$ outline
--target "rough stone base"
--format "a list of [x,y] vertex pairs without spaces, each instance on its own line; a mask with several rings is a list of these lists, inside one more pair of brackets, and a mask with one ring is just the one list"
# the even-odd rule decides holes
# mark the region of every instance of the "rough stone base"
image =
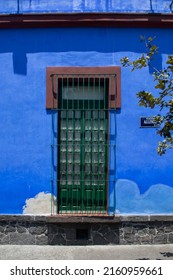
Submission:
[[90,216],[86,217],[78,216],[32,216],[18,215],[14,216],[10,215],[0,215],[0,244],[25,245],[105,245],[114,244],[112,245],[121,244],[123,245],[128,244],[173,244],[173,216],[134,216],[94,217]]

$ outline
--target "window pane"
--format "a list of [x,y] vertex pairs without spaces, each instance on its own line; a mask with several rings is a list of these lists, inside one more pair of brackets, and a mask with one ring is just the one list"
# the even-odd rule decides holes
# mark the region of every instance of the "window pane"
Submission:
[[63,86],[62,98],[66,100],[103,100],[104,98],[104,86],[93,86],[87,85],[89,86]]

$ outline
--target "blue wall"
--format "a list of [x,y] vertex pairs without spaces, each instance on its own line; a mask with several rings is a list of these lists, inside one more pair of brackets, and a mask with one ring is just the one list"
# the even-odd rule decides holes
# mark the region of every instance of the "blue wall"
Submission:
[[[0,48],[0,90],[1,94],[0,105],[0,213],[22,213],[26,200],[32,198],[41,193],[51,193],[50,179],[51,169],[51,116],[45,109],[46,66],[97,66],[120,65],[120,60],[124,55],[135,59],[145,48],[139,41],[140,35],[151,36],[156,36],[156,42],[159,46],[160,54],[157,61],[158,66],[164,65],[167,53],[171,54],[173,49],[173,43],[170,39],[173,35],[173,30],[158,29],[90,28],[53,28],[55,29],[0,30],[1,43]],[[110,204],[115,199],[114,211],[118,213],[173,213],[173,174],[173,162],[172,151],[161,157],[157,156],[156,149],[159,138],[155,134],[155,129],[142,129],[139,124],[140,116],[151,116],[153,112],[139,107],[135,94],[142,89],[153,90],[152,73],[147,69],[131,73],[129,68],[122,68],[122,108],[116,114],[116,176],[117,182],[110,199]]]
[[82,0],[7,0],[3,1],[0,1],[0,13],[33,13],[56,12],[143,12],[158,13],[162,12],[163,13],[167,13],[172,12],[173,8],[171,4],[172,0],[146,0],[144,1],[138,0]]

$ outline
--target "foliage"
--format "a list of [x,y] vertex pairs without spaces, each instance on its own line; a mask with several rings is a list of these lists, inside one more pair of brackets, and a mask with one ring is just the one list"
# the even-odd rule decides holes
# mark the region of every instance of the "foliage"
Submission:
[[141,69],[145,67],[153,67],[153,81],[155,85],[155,90],[154,94],[150,92],[144,90],[137,93],[137,97],[139,100],[139,106],[143,106],[147,108],[147,107],[152,109],[157,107],[158,111],[158,115],[154,116],[155,121],[159,124],[159,128],[155,132],[163,138],[158,144],[157,151],[160,156],[166,153],[167,149],[171,149],[173,146],[173,55],[167,55],[166,67],[160,70],[152,66],[152,60],[157,58],[155,56],[158,52],[158,48],[153,42],[155,38],[149,37],[148,39],[141,35],[140,41],[144,43],[146,48],[146,53],[141,55],[138,59],[132,61],[127,57],[121,58],[121,63],[123,67],[131,67],[132,71]]

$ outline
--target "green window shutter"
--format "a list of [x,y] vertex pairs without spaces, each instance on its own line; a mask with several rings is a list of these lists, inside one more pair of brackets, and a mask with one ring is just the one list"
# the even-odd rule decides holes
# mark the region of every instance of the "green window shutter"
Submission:
[[75,77],[63,76],[61,82],[57,82],[59,85],[58,89],[59,97],[58,106],[59,117],[58,128],[59,132],[58,147],[59,154],[58,163],[58,209],[59,213],[106,213],[107,179],[107,142],[108,116],[106,92],[107,88],[107,80],[99,77],[93,78],[82,76]]
[[[52,137],[57,139],[57,152],[55,156],[55,149],[52,153],[53,157],[57,157],[57,162],[54,166],[56,166],[57,174],[57,205],[58,213],[67,214],[106,214],[108,205],[107,199],[109,185],[109,149],[110,145],[109,141],[109,110],[116,110],[116,74],[71,74],[56,74],[51,74],[53,103],[52,110],[57,112],[57,137]],[[52,147],[56,146],[54,142]],[[53,177],[52,182],[56,179]]]

